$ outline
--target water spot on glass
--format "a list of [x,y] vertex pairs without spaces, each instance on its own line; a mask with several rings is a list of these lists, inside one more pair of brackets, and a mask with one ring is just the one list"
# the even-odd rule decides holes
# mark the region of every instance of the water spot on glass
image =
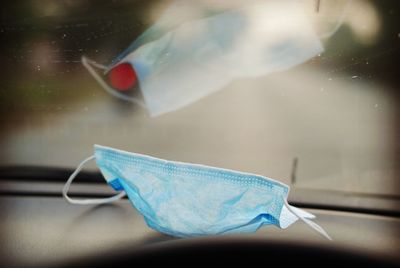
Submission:
[[329,79],[328,77],[328,81],[332,81],[332,80],[331,76]]
[[378,108],[378,106],[380,105],[376,104],[375,103],[374,108]]
[[321,86],[320,91],[323,92],[324,90],[323,86],[322,88]]
[[40,65],[37,65],[37,71],[40,71],[41,70]]
[[65,39],[67,35],[64,33],[61,38],[64,39]]
[[369,65],[369,62],[367,60],[366,65]]
[[359,76],[355,75],[350,78],[354,79],[359,78],[357,77]]

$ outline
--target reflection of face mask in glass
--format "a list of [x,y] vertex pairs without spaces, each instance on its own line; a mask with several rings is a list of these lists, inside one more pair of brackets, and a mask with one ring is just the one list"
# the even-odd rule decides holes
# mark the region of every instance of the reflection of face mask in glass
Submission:
[[[93,69],[93,63],[84,57],[83,63],[107,91],[117,97],[137,103],[147,108],[152,116],[156,116],[179,109],[200,99],[226,86],[234,79],[241,78],[262,76],[272,72],[286,70],[310,59],[323,51],[322,45],[309,23],[300,4],[296,1],[284,0],[268,0],[245,5],[241,8],[236,8],[213,14],[206,10],[201,18],[197,13],[193,18],[176,11],[179,5],[174,5],[164,13],[158,22],[135,41],[126,51],[116,58],[110,67],[103,67],[107,71],[122,63],[128,63],[134,68],[137,75],[144,102],[117,92],[108,86]],[[187,16],[180,20],[178,16]]]
[[[262,176],[205,166],[164,160],[96,145],[94,155],[83,162],[71,176],[63,189],[63,195],[69,202],[77,204],[98,204],[111,202],[120,198],[127,194],[132,204],[143,216],[147,224],[152,228],[163,233],[175,236],[182,237],[235,233],[255,232],[260,226],[272,224],[285,229],[299,218],[314,229],[330,239],[322,228],[310,220],[314,216],[302,210],[290,206],[286,201],[289,189],[287,185]],[[95,158],[97,164],[108,183],[116,190],[124,190],[112,198],[89,200],[75,200],[68,197],[67,193],[72,181],[84,164]]]

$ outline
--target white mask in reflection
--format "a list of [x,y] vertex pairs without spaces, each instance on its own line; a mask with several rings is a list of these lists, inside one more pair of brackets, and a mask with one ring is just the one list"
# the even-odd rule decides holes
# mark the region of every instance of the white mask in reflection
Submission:
[[[122,54],[116,58],[110,67],[96,66],[104,68],[106,72],[123,63],[129,63],[135,70],[144,101],[133,98],[116,91],[101,79],[99,75],[94,71],[92,62],[84,58],[83,63],[108,92],[119,98],[134,102],[147,108],[152,116],[156,116],[179,109],[196,101],[228,85],[233,79],[262,76],[272,72],[286,70],[304,62],[317,55],[323,51],[323,47],[310,24],[301,6],[297,1],[285,0],[269,0],[245,5],[221,12],[200,16],[198,12],[191,17],[185,12],[177,12],[180,5],[176,4],[166,10],[160,20],[144,33]],[[185,18],[180,19],[179,14],[184,14]]]

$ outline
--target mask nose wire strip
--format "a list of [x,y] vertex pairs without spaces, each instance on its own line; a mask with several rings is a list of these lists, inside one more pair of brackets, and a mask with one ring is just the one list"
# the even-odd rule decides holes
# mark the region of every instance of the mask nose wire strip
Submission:
[[120,93],[111,88],[99,75],[94,69],[93,66],[103,70],[107,71],[106,67],[95,62],[91,60],[84,56],[82,56],[81,60],[83,65],[89,72],[105,91],[114,96],[123,100],[132,102],[140,106],[141,107],[146,109],[146,106],[144,102],[136,98],[130,97]]
[[332,239],[327,233],[324,229],[317,224],[310,220],[304,217],[299,214],[294,210],[290,207],[286,199],[284,199],[285,205],[288,210],[300,219],[311,228],[329,240],[333,240]]
[[94,199],[73,199],[68,196],[68,192],[71,184],[79,172],[80,172],[84,165],[94,159],[95,159],[95,156],[91,156],[86,159],[82,161],[76,169],[71,175],[64,186],[62,192],[63,197],[70,203],[73,204],[87,205],[98,204],[104,204],[113,202],[122,198],[126,195],[125,191],[123,191],[114,196],[108,198]]

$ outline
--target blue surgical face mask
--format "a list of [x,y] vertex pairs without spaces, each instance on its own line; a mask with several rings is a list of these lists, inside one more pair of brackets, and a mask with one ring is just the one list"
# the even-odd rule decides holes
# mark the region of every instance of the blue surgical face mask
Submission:
[[[277,181],[258,175],[194,164],[170,161],[96,145],[94,155],[83,161],[68,180],[63,190],[63,196],[72,204],[100,204],[107,203],[120,199],[126,194],[132,204],[143,216],[149,227],[166,234],[179,237],[185,237],[254,232],[264,225],[274,225],[284,229],[299,219],[329,239],[328,234],[319,226],[310,220],[315,216],[287,204],[289,186]],[[67,196],[70,185],[85,163],[94,159],[108,184],[120,193],[113,197],[104,199],[84,200],[75,200]]]
[[[323,51],[323,46],[310,23],[300,2],[289,0],[244,1],[242,5],[229,6],[224,10],[216,9],[211,6],[198,7],[190,1],[178,1],[165,11],[158,21],[134,41],[132,45],[114,60],[110,66],[101,66],[86,58],[82,60],[83,64],[106,91],[118,98],[133,102],[148,109],[151,116],[156,116],[179,109],[215,92],[222,89],[236,79],[258,77],[278,71],[284,71],[305,62]],[[107,74],[114,66],[125,63],[129,64],[135,69],[144,101],[118,92],[110,87],[93,68],[100,68]]]

